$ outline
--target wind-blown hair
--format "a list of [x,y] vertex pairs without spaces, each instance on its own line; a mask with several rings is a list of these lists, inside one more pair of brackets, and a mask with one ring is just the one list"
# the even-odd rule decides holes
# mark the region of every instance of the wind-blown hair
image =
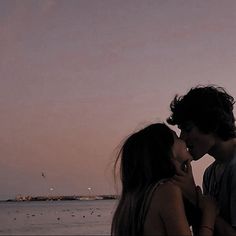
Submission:
[[227,140],[235,137],[235,118],[233,112],[233,107],[235,102],[233,97],[226,92],[224,88],[211,85],[206,86],[198,86],[190,89],[190,90],[186,95],[182,96],[176,95],[172,101],[170,107],[172,114],[167,120],[168,124],[183,126],[189,122],[193,122],[203,133],[213,133],[217,135],[223,140]]
[[114,168],[116,170],[118,161],[120,161],[120,174],[122,186],[122,191],[118,205],[113,217],[111,234],[117,236],[133,236],[140,235],[142,231],[142,225],[138,225],[140,214],[140,209],[144,199],[144,196],[150,187],[162,179],[169,178],[175,174],[175,169],[171,161],[173,155],[172,148],[174,141],[173,131],[166,125],[161,123],[153,124],[131,135],[124,143],[117,157]]

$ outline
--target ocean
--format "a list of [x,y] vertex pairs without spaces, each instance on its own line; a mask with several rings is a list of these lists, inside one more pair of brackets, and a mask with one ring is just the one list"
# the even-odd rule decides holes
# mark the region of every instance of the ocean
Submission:
[[76,200],[72,201],[57,201],[11,202],[0,202],[0,235],[110,235],[110,229],[112,217],[117,203],[117,200],[89,200],[79,201]]

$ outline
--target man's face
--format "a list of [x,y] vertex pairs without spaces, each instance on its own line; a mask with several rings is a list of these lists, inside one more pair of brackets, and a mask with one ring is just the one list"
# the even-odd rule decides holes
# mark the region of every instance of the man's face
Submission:
[[173,130],[174,139],[174,143],[172,148],[173,154],[173,158],[178,162],[181,164],[189,160],[192,160],[192,156],[190,154],[187,149],[186,143],[176,135],[176,134]]
[[181,126],[179,126],[180,130],[181,130],[180,137],[182,139],[186,142],[187,147],[194,160],[198,160],[199,159],[209,152],[209,151],[215,143],[215,139],[213,135],[211,134],[206,134],[200,131],[196,125],[193,124],[195,123],[189,122]]

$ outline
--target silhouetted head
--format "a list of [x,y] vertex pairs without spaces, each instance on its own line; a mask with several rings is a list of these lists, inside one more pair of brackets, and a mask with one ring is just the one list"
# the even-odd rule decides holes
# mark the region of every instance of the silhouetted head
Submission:
[[185,96],[176,96],[171,103],[170,107],[172,114],[167,120],[168,123],[172,125],[177,125],[181,130],[181,138],[186,142],[191,154],[192,154],[194,159],[198,159],[208,152],[214,144],[216,138],[225,141],[235,138],[235,118],[233,112],[234,98],[230,95],[221,87],[214,86],[208,85],[210,86],[199,86],[192,88]]
[[172,125],[177,125],[181,127],[189,122],[193,122],[199,129],[201,131],[205,133],[214,133],[218,135],[221,139],[226,140],[235,137],[235,120],[233,112],[234,98],[225,91],[223,87],[209,86],[198,86],[191,89],[186,95],[182,96],[176,96],[170,104],[170,108],[172,112],[171,116],[167,120],[167,122]]
[[172,155],[172,147],[174,143],[174,139],[173,132],[169,127],[163,124],[153,124],[131,135],[124,143],[119,154],[120,161],[121,177],[124,192],[129,192],[136,191],[141,188],[149,184],[154,183],[163,178],[167,178],[173,175],[175,170],[171,161]]

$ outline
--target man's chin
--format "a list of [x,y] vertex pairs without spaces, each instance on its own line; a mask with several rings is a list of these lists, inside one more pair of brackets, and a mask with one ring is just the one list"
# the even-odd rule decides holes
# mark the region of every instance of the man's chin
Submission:
[[189,151],[192,157],[192,160],[195,161],[196,161],[198,160],[202,157],[196,153],[195,153],[191,150]]

